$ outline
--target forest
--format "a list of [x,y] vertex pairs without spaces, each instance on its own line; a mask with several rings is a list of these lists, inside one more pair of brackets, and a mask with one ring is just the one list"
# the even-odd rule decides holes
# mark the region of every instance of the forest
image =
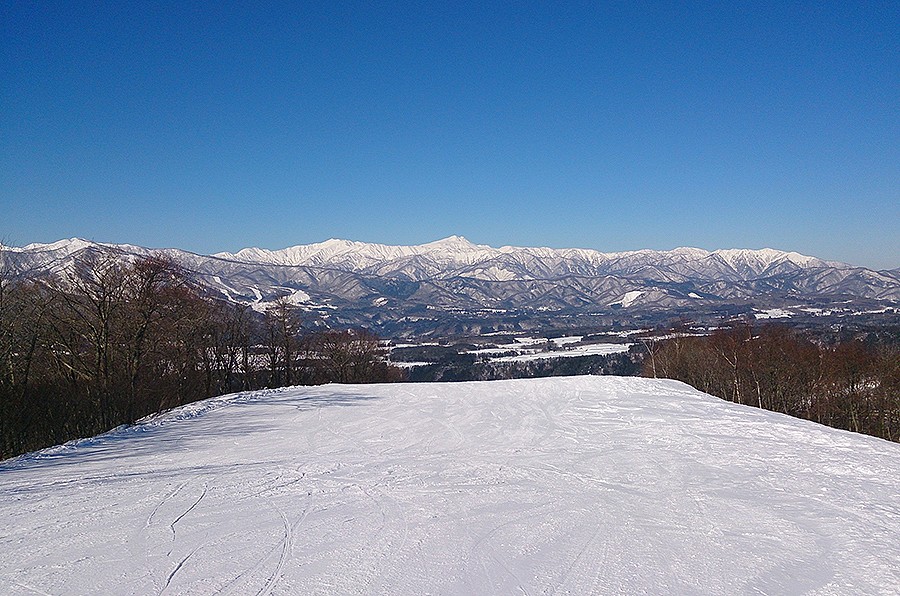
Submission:
[[[427,346],[423,349],[411,349],[412,353],[419,355],[430,352],[434,360],[429,364],[413,367],[408,371],[409,381],[423,382],[476,381],[586,375],[614,375],[629,376],[637,374],[641,369],[640,364],[642,356],[641,350],[605,355],[590,355],[554,358],[550,353],[546,359],[522,361],[479,360],[474,353],[457,352],[458,347]],[[462,345],[462,349],[475,347]],[[397,359],[393,351],[390,358]]]
[[380,338],[363,329],[305,330],[298,308],[285,299],[274,301],[262,312],[209,295],[172,261],[154,257],[127,262],[115,255],[96,253],[78,260],[72,268],[41,279],[14,278],[0,270],[0,459],[95,434],[183,404],[225,393],[298,384],[478,380],[587,374],[638,374],[679,379],[701,390],[734,402],[777,411],[831,426],[900,441],[900,341],[824,341],[781,326],[736,324],[704,337],[673,333],[666,339],[646,339],[629,353],[527,362],[480,362],[454,348],[441,348],[432,365],[412,369],[409,373],[386,362]]
[[405,372],[384,362],[379,338],[365,330],[304,331],[298,309],[285,300],[276,301],[263,313],[204,294],[177,265],[162,258],[147,258],[128,263],[112,255],[98,253],[77,261],[74,267],[53,277],[36,280],[14,279],[0,271],[0,459],[78,438],[90,436],[185,403],[230,392],[299,384],[402,381]]
[[688,336],[676,333],[666,340],[648,340],[643,343],[646,351],[642,373],[646,376],[679,379],[700,390],[730,401],[784,413],[834,427],[871,435],[893,441],[900,441],[900,351],[898,341],[900,331],[892,330],[893,341],[867,341],[853,337],[832,343],[807,337],[785,326],[767,325],[756,327],[748,323],[738,323],[707,336]]

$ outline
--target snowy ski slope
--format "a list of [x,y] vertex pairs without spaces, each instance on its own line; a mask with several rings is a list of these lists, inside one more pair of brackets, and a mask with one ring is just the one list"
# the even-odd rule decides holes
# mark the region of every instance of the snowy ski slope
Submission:
[[329,386],[240,394],[208,400],[99,437],[0,463],[0,594],[900,594],[900,445],[720,401],[674,381],[605,377],[582,377],[478,383]]

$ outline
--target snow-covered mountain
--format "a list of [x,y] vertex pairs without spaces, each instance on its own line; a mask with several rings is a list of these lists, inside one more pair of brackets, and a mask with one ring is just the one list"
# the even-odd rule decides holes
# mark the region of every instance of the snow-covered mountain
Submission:
[[663,278],[684,277],[743,280],[765,276],[768,272],[821,267],[849,268],[844,264],[824,261],[795,253],[770,249],[754,250],[731,249],[712,252],[694,248],[679,248],[669,251],[646,250],[614,253],[603,253],[595,250],[535,248],[505,246],[500,248],[474,244],[459,235],[417,246],[391,246],[332,239],[318,244],[296,246],[276,251],[254,248],[243,249],[237,253],[218,253],[212,256],[231,261],[270,265],[328,267],[350,272],[388,276],[404,275],[416,281],[457,277],[495,281],[554,279],[571,275],[592,276],[616,274],[627,275],[644,272]]
[[698,594],[896,594],[900,583],[900,445],[716,399],[675,381],[608,377],[574,377],[499,382],[310,387],[231,395],[191,404],[127,428],[1,463],[0,472],[0,594]]
[[100,244],[77,239],[21,247],[2,247],[6,270],[20,276],[64,272],[79,257],[92,252],[106,252],[129,258],[155,254],[173,259],[214,292],[229,300],[250,304],[260,309],[278,296],[290,296],[294,302],[350,322],[383,325],[402,320],[441,319],[441,313],[467,313],[473,317],[490,313],[540,316],[675,311],[685,312],[723,308],[764,308],[852,301],[880,301],[892,305],[900,302],[900,274],[897,270],[880,272],[785,251],[736,249],[708,251],[696,248],[678,248],[668,251],[646,250],[610,253],[584,249],[562,249],[475,245],[459,235],[417,246],[394,246],[337,240],[276,250],[252,248],[206,256],[175,249],[153,250],[131,245]]

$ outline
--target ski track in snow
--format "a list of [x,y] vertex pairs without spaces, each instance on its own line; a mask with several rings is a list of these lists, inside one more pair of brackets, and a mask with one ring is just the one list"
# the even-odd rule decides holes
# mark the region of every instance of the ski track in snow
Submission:
[[674,381],[607,377],[580,377],[479,383],[329,386],[236,394],[193,404],[110,433],[0,463],[0,593],[7,594],[505,594],[665,593],[670,594],[899,594],[900,586],[900,445],[720,401]]

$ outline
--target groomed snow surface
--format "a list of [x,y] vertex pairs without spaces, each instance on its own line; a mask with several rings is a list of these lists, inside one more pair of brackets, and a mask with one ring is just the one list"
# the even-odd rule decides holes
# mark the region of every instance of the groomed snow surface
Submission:
[[197,403],[124,430],[0,463],[0,594],[729,594],[884,594],[900,592],[900,445],[721,401],[673,381],[604,376],[474,383],[329,386],[240,394]]

